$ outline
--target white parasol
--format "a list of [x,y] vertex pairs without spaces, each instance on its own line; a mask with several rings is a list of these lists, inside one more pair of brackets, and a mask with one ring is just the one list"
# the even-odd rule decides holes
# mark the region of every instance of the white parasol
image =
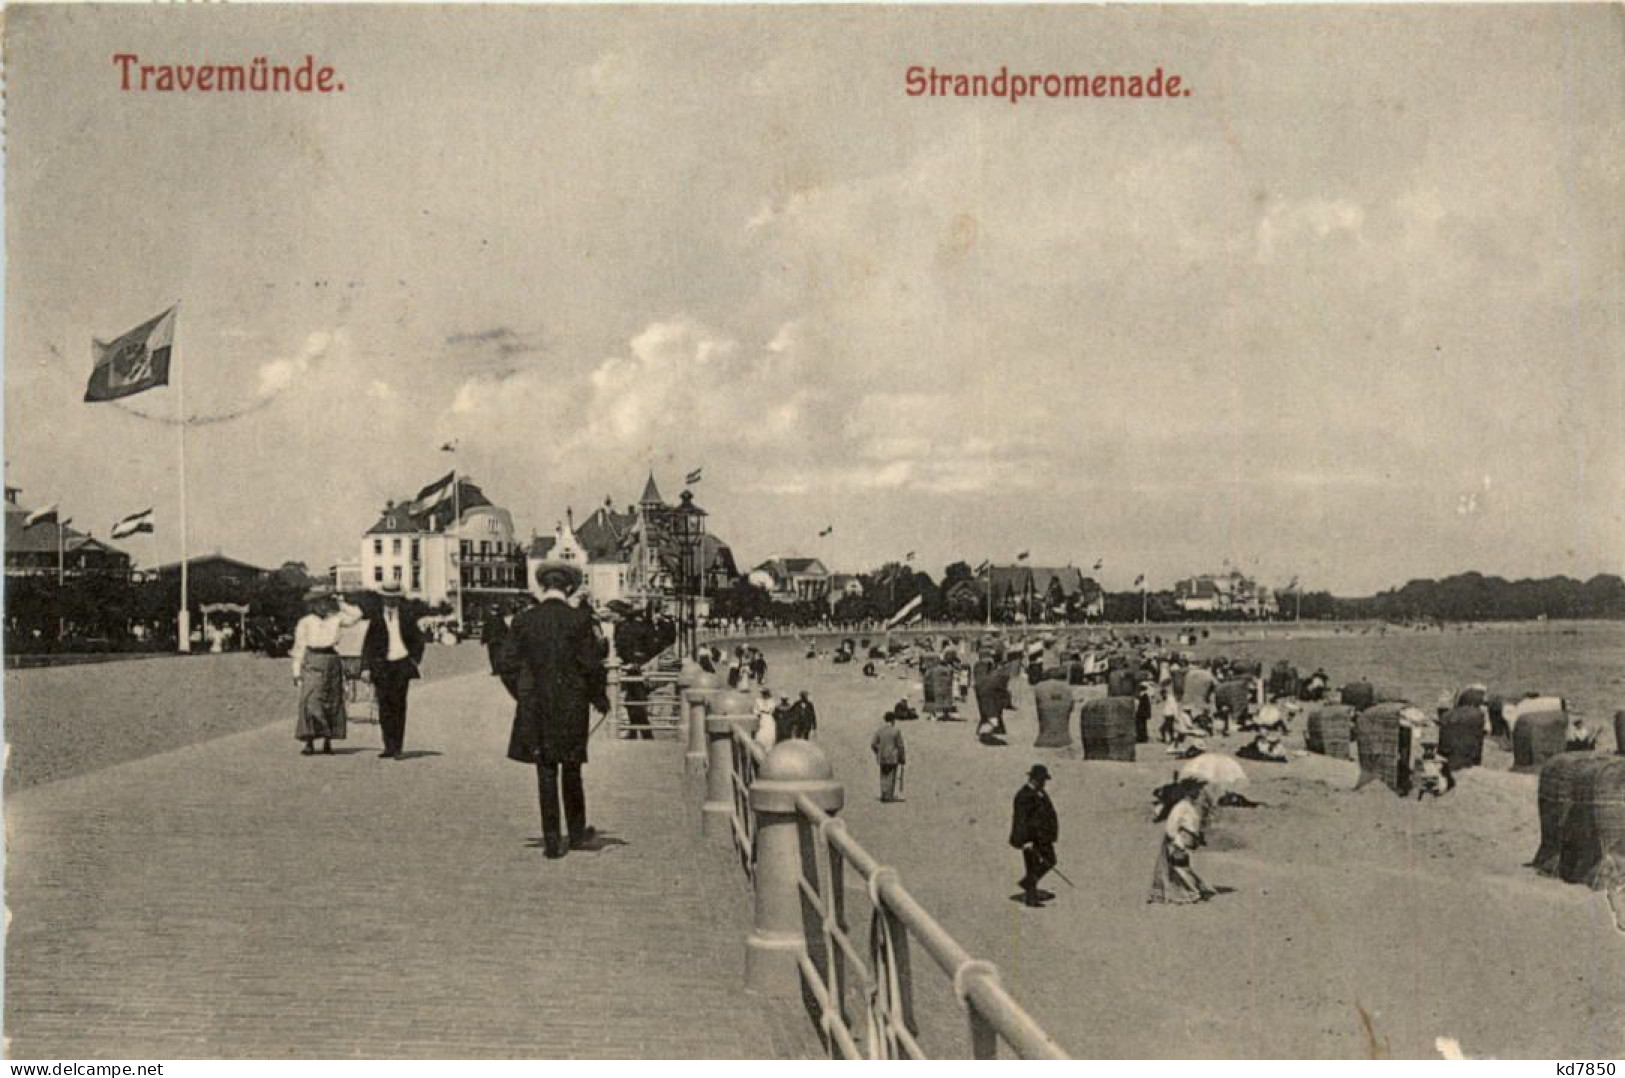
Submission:
[[1220,753],[1205,752],[1187,761],[1177,772],[1180,779],[1198,779],[1222,791],[1234,791],[1245,788],[1249,782],[1248,777],[1240,764],[1234,757]]

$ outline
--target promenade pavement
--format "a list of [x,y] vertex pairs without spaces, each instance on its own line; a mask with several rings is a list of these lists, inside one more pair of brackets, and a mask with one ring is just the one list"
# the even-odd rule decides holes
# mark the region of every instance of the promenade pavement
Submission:
[[601,849],[550,862],[540,853],[534,770],[504,759],[512,704],[494,678],[469,675],[413,687],[405,761],[380,760],[378,726],[356,723],[335,757],[301,758],[289,720],[24,790],[7,798],[9,931],[5,959],[5,1030],[10,1058],[417,1057],[793,1057],[818,1053],[805,1015],[743,992],[743,941],[750,922],[749,892],[731,852],[698,838],[697,798],[681,775],[681,747],[673,741],[619,742],[597,735],[586,772],[589,815],[607,837]]

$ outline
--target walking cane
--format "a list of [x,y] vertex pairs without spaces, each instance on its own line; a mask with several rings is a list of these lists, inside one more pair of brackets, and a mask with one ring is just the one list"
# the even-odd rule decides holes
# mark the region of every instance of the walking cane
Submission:
[[905,793],[905,786],[906,764],[898,764],[897,787],[897,791],[900,798]]
[[1076,885],[1056,866],[1051,866],[1050,872],[1059,878],[1071,888],[1076,889]]

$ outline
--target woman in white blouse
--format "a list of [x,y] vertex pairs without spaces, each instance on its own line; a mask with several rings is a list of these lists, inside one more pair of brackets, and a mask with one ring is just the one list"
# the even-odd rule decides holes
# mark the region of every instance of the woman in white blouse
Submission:
[[342,665],[335,646],[343,629],[360,621],[363,612],[342,602],[328,587],[314,587],[305,594],[308,613],[297,622],[291,654],[294,682],[299,690],[296,738],[305,743],[302,755],[314,755],[316,738],[323,740],[323,753],[332,754],[331,740],[346,738],[347,717],[344,699]]

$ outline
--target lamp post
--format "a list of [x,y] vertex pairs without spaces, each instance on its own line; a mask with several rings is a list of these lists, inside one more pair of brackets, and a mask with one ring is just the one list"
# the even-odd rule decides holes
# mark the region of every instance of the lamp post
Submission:
[[692,492],[685,490],[680,494],[679,505],[672,510],[672,532],[679,545],[680,569],[677,584],[683,605],[688,637],[688,651],[691,658],[697,658],[698,646],[698,600],[703,594],[705,567],[703,563],[706,512],[694,503]]

